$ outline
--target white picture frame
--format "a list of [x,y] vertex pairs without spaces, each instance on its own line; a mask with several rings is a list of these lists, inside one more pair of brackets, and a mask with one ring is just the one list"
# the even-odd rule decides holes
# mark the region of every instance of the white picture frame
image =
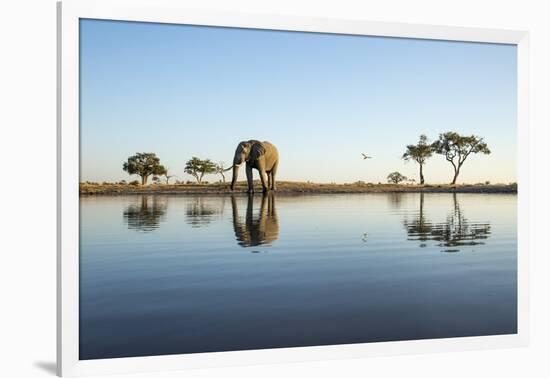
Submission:
[[[255,364],[366,357],[370,356],[457,351],[524,346],[528,345],[529,323],[529,287],[528,270],[529,248],[528,242],[529,224],[528,203],[529,199],[528,122],[528,73],[529,35],[524,31],[484,29],[331,19],[261,14],[247,14],[185,9],[175,1],[136,0],[132,1],[116,0],[101,2],[83,0],[58,3],[58,91],[57,95],[58,109],[58,190],[57,311],[57,371],[60,376],[73,376],[130,373]],[[513,335],[490,336],[307,347],[126,358],[90,360],[81,361],[78,357],[79,297],[79,94],[79,20],[82,18],[249,28],[441,40],[512,44],[517,45],[518,81],[517,105],[518,125],[518,235],[518,333]]]

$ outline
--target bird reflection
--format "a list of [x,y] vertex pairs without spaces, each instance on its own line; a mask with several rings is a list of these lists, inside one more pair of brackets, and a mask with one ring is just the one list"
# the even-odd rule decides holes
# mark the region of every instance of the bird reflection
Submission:
[[224,201],[219,206],[215,206],[206,198],[200,197],[196,197],[193,202],[187,203],[186,214],[186,221],[193,227],[201,227],[206,225],[210,223],[214,217],[216,215],[221,213],[224,206]]
[[235,197],[233,195],[231,198],[233,217],[233,224],[236,238],[240,246],[245,247],[264,245],[269,245],[273,242],[278,239],[279,229],[275,200],[275,195],[272,193],[262,194],[260,209],[258,213],[254,214],[254,195],[249,195],[247,201],[246,213],[244,221],[240,215],[238,205]]
[[453,209],[448,215],[445,221],[439,223],[431,222],[426,218],[424,210],[424,193],[420,193],[420,206],[418,214],[411,220],[406,218],[404,223],[408,236],[408,240],[420,241],[420,247],[426,247],[429,241],[435,241],[437,246],[442,247],[442,252],[460,252],[460,247],[484,244],[485,239],[489,238],[491,231],[491,227],[489,223],[485,222],[470,222],[464,215],[461,209],[456,193],[453,193]]
[[165,198],[160,198],[153,195],[151,199],[147,196],[141,196],[139,203],[130,205],[124,210],[123,215],[124,220],[128,227],[128,229],[131,229],[142,232],[150,232],[158,228],[160,221],[164,220],[167,207],[167,202]]

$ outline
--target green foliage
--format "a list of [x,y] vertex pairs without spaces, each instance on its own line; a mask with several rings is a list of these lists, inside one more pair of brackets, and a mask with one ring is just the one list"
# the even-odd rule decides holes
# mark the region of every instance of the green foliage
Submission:
[[432,156],[433,152],[433,147],[428,143],[428,139],[425,135],[421,135],[419,141],[416,145],[407,145],[406,150],[402,157],[406,162],[413,160],[419,164],[420,172],[419,174],[420,178],[420,184],[424,184],[423,166],[428,158]]
[[127,161],[123,163],[123,170],[129,173],[130,175],[135,174],[142,178],[142,185],[146,185],[148,177],[152,175],[163,175],[166,170],[164,166],[161,165],[158,157],[153,153],[137,153],[130,157],[129,157]]
[[192,157],[191,159],[187,161],[184,171],[189,174],[196,178],[196,179],[199,184],[202,183],[202,179],[205,174],[209,174],[216,173],[217,165],[209,159],[202,160],[196,157]]
[[137,180],[132,180],[134,181],[129,182],[129,185],[136,186],[137,186],[141,183]]
[[434,152],[445,156],[446,160],[452,164],[454,171],[454,175],[451,184],[455,184],[461,168],[465,160],[472,154],[482,153],[483,154],[490,154],[491,152],[487,145],[482,138],[473,135],[469,136],[463,136],[455,132],[447,132],[439,135],[439,139],[432,144]]
[[402,157],[406,161],[412,160],[420,164],[424,164],[428,158],[432,156],[433,152],[433,148],[428,142],[426,135],[421,135],[419,141],[416,145],[407,145],[406,150]]
[[387,176],[387,179],[389,183],[398,184],[403,181],[407,180],[407,177],[403,175],[399,172],[396,171],[391,173]]

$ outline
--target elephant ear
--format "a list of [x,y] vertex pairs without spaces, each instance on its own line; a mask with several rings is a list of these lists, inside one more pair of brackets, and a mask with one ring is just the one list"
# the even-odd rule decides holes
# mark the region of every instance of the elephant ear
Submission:
[[265,154],[266,150],[265,148],[261,142],[257,142],[252,145],[251,150],[249,157],[249,161],[253,161],[257,159],[261,156]]
[[236,152],[239,153],[244,149],[247,148],[249,148],[250,144],[248,141],[241,141],[237,146]]

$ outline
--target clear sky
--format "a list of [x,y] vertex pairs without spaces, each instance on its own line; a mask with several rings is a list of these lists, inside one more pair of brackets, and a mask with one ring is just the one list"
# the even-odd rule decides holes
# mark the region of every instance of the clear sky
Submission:
[[[445,130],[484,137],[492,151],[491,155],[471,156],[465,163],[457,182],[516,182],[516,46],[505,45],[291,32],[93,20],[80,20],[81,181],[116,181],[130,178],[121,166],[127,157],[137,152],[154,152],[179,180],[193,180],[183,171],[186,160],[193,156],[231,163],[235,148],[240,141],[249,139],[268,140],[277,146],[280,154],[278,179],[320,182],[385,182],[388,173],[398,171],[418,180],[418,166],[401,160],[406,145],[417,142],[421,133],[433,140]],[[450,182],[453,168],[441,155],[434,155],[427,163],[424,172],[427,183]],[[220,177],[208,176],[204,180],[217,181]],[[374,157],[363,161],[362,152]]]

